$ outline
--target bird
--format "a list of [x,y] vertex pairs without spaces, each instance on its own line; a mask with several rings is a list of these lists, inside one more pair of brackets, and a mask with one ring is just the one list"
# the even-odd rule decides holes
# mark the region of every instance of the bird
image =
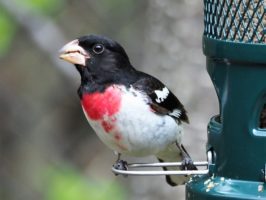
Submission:
[[[182,143],[183,131],[182,122],[189,123],[187,113],[183,105],[173,93],[158,79],[133,67],[125,50],[119,43],[105,36],[92,34],[79,37],[65,44],[59,51],[59,58],[73,64],[76,68],[80,75],[80,84],[78,91],[82,109],[88,122],[102,142],[113,151],[117,153],[118,157],[114,166],[114,168],[127,170],[127,162],[121,159],[121,155],[127,155],[136,157],[140,157],[152,155],[156,156],[159,162],[171,162],[182,161],[181,170],[195,170],[197,169]],[[169,185],[174,186],[185,184],[190,177],[185,175],[179,176],[167,175],[166,180]],[[163,167],[163,170],[177,170],[177,167]]]

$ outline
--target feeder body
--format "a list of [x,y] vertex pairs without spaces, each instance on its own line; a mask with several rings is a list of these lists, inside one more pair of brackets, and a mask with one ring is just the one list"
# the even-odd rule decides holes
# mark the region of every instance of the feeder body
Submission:
[[[212,150],[215,155],[214,163],[211,166],[209,175],[195,177],[186,185],[186,199],[192,200],[211,199],[266,199],[266,184],[263,179],[266,162],[266,127],[262,127],[263,115],[263,111],[266,107],[266,33],[265,2],[262,0],[232,1],[226,0],[222,1],[208,0],[204,0],[204,14],[205,29],[203,39],[203,51],[206,56],[206,60],[207,70],[214,85],[219,102],[219,107],[220,113],[212,118],[208,126],[208,134],[207,151]],[[255,18],[257,19],[257,25],[254,24]]]

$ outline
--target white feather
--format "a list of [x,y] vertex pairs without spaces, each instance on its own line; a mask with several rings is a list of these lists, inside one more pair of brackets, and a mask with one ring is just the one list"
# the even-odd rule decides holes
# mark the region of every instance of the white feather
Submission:
[[157,96],[158,97],[154,100],[158,103],[161,103],[162,102],[166,99],[170,92],[165,86],[162,90],[156,90],[154,91]]
[[168,114],[177,118],[179,118],[180,117],[182,113],[181,110],[177,109],[175,109],[170,113]]

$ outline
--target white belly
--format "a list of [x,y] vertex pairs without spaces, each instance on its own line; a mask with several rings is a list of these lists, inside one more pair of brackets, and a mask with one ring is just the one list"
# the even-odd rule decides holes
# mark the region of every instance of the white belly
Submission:
[[120,153],[136,156],[142,156],[153,155],[166,149],[171,144],[175,142],[180,142],[182,134],[182,127],[176,123],[176,121],[171,117],[167,115],[158,115],[151,111],[150,106],[146,104],[141,94],[135,91],[134,93],[122,89],[123,92],[120,109],[118,113],[111,117],[106,116],[105,121],[115,124],[115,128],[109,132],[104,129],[100,121],[91,120],[84,112],[91,126],[102,141],[110,148]]

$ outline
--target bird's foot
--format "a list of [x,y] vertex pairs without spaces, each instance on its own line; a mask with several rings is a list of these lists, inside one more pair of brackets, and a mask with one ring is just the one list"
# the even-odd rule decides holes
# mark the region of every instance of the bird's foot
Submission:
[[194,164],[193,161],[188,153],[182,144],[180,144],[176,143],[177,146],[180,151],[180,153],[183,159],[182,161],[182,165],[180,167],[181,170],[197,170],[197,168]]
[[113,166],[115,169],[120,170],[128,170],[128,165],[126,161],[121,160],[117,160],[115,164]]
[[115,151],[114,153],[117,155],[117,158],[116,162],[113,166],[115,169],[120,170],[128,170],[128,165],[126,161],[120,159],[121,157],[121,153],[119,153]]
[[182,161],[182,165],[180,167],[181,170],[197,170],[197,167],[193,164],[193,160],[191,158],[187,157],[185,157]]
[[[117,160],[115,164],[114,163],[113,167],[118,170],[122,170],[127,171],[128,170],[128,166],[127,162],[119,159],[120,160]],[[119,174],[114,174],[117,175]]]

